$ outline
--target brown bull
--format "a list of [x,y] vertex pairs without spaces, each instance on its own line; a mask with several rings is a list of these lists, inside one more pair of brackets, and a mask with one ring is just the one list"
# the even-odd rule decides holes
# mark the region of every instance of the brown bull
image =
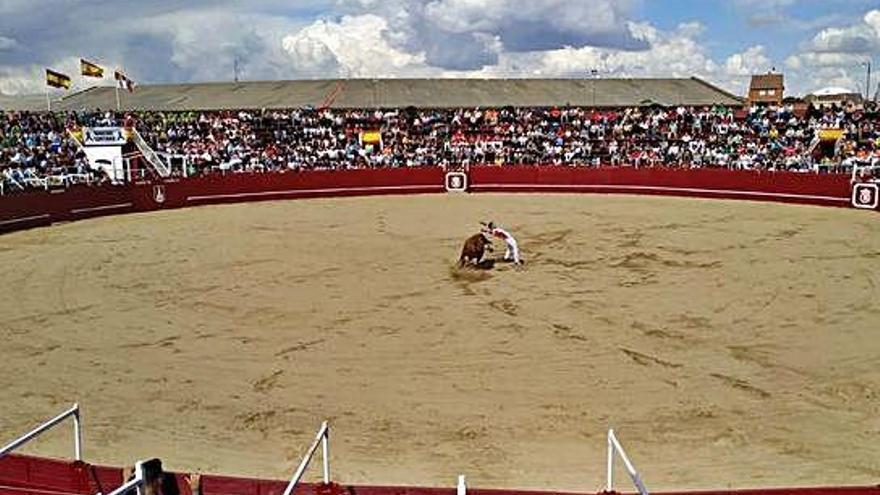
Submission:
[[472,262],[475,264],[479,264],[482,260],[485,251],[493,252],[493,247],[491,241],[484,235],[480,233],[472,236],[467,239],[464,244],[459,261],[459,267],[465,266],[468,262]]

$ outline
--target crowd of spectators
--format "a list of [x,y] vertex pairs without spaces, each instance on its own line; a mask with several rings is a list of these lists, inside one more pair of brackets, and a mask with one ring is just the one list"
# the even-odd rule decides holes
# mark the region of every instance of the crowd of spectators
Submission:
[[62,114],[11,112],[0,112],[0,191],[4,192],[34,188],[42,188],[52,185],[63,185],[88,180],[92,177],[85,157],[68,138],[66,131],[67,116]]
[[[219,173],[389,167],[539,164],[537,165],[668,167],[814,171],[846,171],[856,164],[880,166],[880,110],[871,102],[862,108],[848,107],[811,108],[797,112],[791,106],[738,109],[723,107],[643,107],[619,109],[561,108],[491,108],[364,110],[297,109],[255,111],[103,113],[52,113],[0,112],[0,188],[9,191],[98,180],[70,132],[86,126],[134,126],[153,150],[187,165],[177,171],[189,175]],[[844,139],[832,141],[830,148],[818,138],[823,129],[841,129]]]

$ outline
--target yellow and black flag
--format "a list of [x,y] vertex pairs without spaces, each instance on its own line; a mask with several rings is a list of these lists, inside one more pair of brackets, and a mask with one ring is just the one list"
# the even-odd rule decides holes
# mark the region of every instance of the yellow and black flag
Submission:
[[67,89],[70,89],[72,82],[70,77],[64,74],[54,71],[50,69],[46,69],[46,84],[51,87]]
[[84,59],[80,60],[81,69],[81,73],[83,76],[97,78],[104,78],[104,69],[100,66],[94,63],[88,61]]

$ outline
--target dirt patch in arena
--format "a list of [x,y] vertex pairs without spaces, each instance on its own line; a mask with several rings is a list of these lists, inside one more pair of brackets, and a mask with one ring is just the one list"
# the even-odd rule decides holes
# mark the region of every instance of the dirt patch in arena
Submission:
[[[332,470],[337,481],[454,486],[456,474],[466,473],[472,486],[600,491],[604,482],[605,429],[613,425],[651,489],[873,483],[880,477],[880,356],[878,286],[880,282],[880,223],[875,213],[726,201],[569,195],[428,196],[296,201],[210,207],[93,220],[0,236],[0,358],[6,371],[0,378],[0,430],[7,439],[76,400],[84,406],[86,458],[115,465],[157,455],[171,468],[284,478],[289,475],[322,419],[333,421]],[[515,233],[528,264],[522,270],[502,262],[489,271],[454,269],[463,240],[490,218]],[[29,451],[62,456],[72,450],[67,430],[38,441]]]

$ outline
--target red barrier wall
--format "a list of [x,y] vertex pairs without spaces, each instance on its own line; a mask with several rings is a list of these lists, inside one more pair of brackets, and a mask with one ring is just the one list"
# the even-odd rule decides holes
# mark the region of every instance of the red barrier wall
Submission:
[[[439,168],[414,168],[286,173],[217,175],[190,179],[175,179],[162,182],[93,187],[80,186],[53,192],[40,191],[0,198],[0,232],[9,231],[103,215],[210,204],[262,200],[341,196],[434,193],[444,192],[444,172]],[[665,169],[542,167],[476,167],[469,172],[470,192],[580,192],[666,195],[790,202],[830,206],[849,206],[851,187],[848,176],[697,169],[693,170]]]
[[849,177],[843,175],[740,171],[717,169],[666,169],[662,168],[636,169],[628,167],[605,168],[538,167],[483,167],[470,170],[471,191],[550,192],[584,192],[662,195],[775,201],[834,206],[849,206],[851,186]]
[[301,173],[243,174],[218,175],[188,179],[174,179],[153,183],[149,182],[118,186],[106,185],[97,187],[77,186],[66,190],[33,192],[0,197],[0,233],[96,216],[210,204],[264,200],[342,196],[435,193],[443,192],[443,171],[439,168],[421,168],[417,169],[398,169],[307,172]]
[[[102,489],[105,494],[122,484],[122,469],[98,466],[94,467],[95,476],[90,473],[91,466],[81,462],[66,462],[35,457],[11,455],[0,459],[0,495],[92,495]],[[398,487],[335,485],[323,486],[319,484],[304,483],[297,486],[295,495],[453,495],[456,488]],[[202,475],[202,495],[281,495],[286,485],[285,481],[265,480],[208,475]],[[731,490],[691,492],[666,492],[670,495],[880,495],[880,486],[864,487],[810,488]],[[566,495],[559,492],[547,492],[468,488],[469,495]],[[192,495],[182,475],[178,474],[178,484],[182,495]],[[95,481],[96,476],[100,481],[100,486]]]
[[424,193],[443,192],[443,171],[438,168],[415,168],[411,169],[393,169],[307,172],[275,174],[243,174],[217,175],[166,183],[166,200],[164,204],[156,204],[153,187],[138,187],[138,206],[143,209],[153,209],[163,207],[181,207],[206,204],[276,199]]

